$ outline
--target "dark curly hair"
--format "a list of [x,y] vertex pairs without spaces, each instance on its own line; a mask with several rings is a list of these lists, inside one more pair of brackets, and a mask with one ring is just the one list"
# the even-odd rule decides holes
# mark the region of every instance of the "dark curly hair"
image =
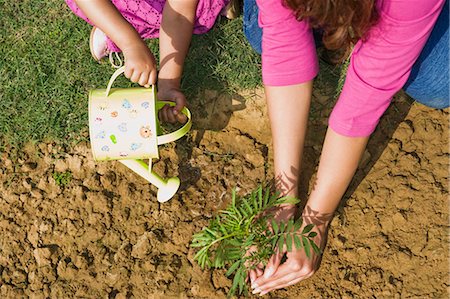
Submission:
[[376,7],[375,0],[284,0],[286,5],[293,10],[299,20],[307,20],[313,28],[320,28],[324,31],[322,39],[325,47],[330,50],[336,50],[340,53],[337,57],[341,61],[347,57],[353,46],[358,40],[366,38],[366,33],[378,20],[378,13]]

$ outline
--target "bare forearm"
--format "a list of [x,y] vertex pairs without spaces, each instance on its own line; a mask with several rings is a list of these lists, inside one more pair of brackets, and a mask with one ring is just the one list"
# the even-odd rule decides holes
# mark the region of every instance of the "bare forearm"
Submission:
[[299,172],[306,131],[312,90],[312,81],[300,84],[288,86],[276,87],[267,86],[265,88],[272,134],[274,154],[274,159],[275,177],[278,189],[285,195],[298,196],[298,188]]
[[140,36],[132,26],[126,21],[115,7],[110,0],[75,0],[77,5],[90,20],[93,23],[98,27],[122,50],[135,43],[142,42]]
[[190,45],[198,0],[167,0],[163,11],[162,22],[160,30],[160,71],[158,76],[160,84],[164,82],[179,86],[185,60]]
[[315,184],[309,198],[304,214],[315,215],[313,214],[328,215],[332,215],[338,206],[340,201],[352,179],[357,168],[361,157],[367,144],[369,137],[349,137],[343,136],[335,132],[330,128],[328,128],[320,160],[319,167]]

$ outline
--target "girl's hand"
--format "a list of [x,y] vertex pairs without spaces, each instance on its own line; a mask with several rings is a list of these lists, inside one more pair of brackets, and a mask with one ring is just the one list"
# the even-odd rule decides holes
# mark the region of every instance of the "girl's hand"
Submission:
[[155,84],[157,76],[156,61],[154,56],[144,42],[141,40],[127,47],[122,50],[124,55],[125,61],[125,76],[133,82],[141,85],[142,86],[148,87],[151,85]]
[[168,84],[165,80],[161,80],[158,84],[158,99],[164,101],[171,101],[177,104],[174,106],[165,105],[162,109],[159,110],[158,115],[159,119],[163,122],[175,123],[176,122],[184,123],[187,121],[187,117],[181,111],[186,105],[186,99],[184,95],[178,87]]
[[[258,277],[252,282],[252,288],[254,294],[264,295],[271,291],[287,287],[297,283],[312,276],[318,269],[320,265],[322,254],[317,255],[311,248],[311,258],[307,257],[303,249],[298,250],[293,246],[292,251],[288,253],[285,247],[281,254],[276,254],[271,257],[265,269],[263,274],[258,273]],[[322,252],[326,246],[329,221],[316,221],[309,219],[312,217],[303,216],[304,220],[304,225],[311,223],[315,224],[313,231],[317,232],[317,236],[314,238],[314,242],[318,245]],[[286,253],[287,259],[284,263],[280,265],[282,257]]]

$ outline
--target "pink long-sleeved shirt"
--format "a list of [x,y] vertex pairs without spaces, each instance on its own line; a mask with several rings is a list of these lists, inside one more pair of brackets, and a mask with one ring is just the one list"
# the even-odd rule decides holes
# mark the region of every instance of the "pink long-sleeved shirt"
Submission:
[[[389,105],[394,94],[402,88],[409,76],[412,67],[423,48],[429,36],[443,6],[445,0],[378,0],[377,5],[380,15],[379,21],[370,31],[367,39],[356,44],[353,51],[344,87],[337,103],[333,110],[329,120],[329,125],[335,132],[347,136],[368,136],[373,132],[380,118]],[[297,84],[311,80],[315,77],[318,71],[316,52],[311,30],[306,21],[297,21],[291,10],[283,5],[283,0],[257,0],[259,11],[259,24],[263,28],[262,47],[262,63],[263,83],[268,86],[281,86]]]

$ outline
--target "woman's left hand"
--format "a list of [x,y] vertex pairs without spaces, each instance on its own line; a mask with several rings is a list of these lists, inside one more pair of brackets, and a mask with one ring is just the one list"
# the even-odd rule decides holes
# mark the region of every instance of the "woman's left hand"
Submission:
[[[297,283],[312,276],[319,268],[322,254],[315,254],[311,247],[311,258],[307,257],[303,248],[297,250],[294,245],[291,252],[289,252],[284,248],[283,252],[275,254],[271,257],[263,273],[253,280],[251,286],[254,294],[264,295],[271,291],[287,287]],[[314,225],[313,231],[317,232],[317,236],[313,240],[319,247],[323,251],[326,245],[328,227],[328,223]],[[280,264],[284,253],[287,257],[287,260],[282,264]]]

